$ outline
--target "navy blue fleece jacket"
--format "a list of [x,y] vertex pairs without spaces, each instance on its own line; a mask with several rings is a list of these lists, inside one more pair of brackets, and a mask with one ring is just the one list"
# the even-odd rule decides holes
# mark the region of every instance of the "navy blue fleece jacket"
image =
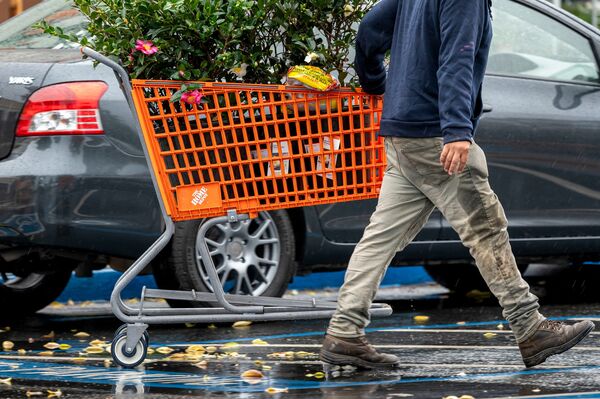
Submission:
[[[467,140],[471,141],[482,110],[481,87],[485,71],[492,34],[490,12],[487,0],[382,0],[368,12],[361,23],[357,34],[355,67],[362,87],[368,94],[384,94],[384,106],[379,135],[422,138],[444,136],[444,143]],[[387,73],[383,61],[388,49],[392,58]]]

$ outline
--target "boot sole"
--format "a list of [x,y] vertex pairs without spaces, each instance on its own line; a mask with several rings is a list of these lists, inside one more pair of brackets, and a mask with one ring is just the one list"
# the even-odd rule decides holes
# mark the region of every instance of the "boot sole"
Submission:
[[555,355],[560,354],[568,350],[577,344],[581,341],[593,330],[595,326],[593,322],[589,321],[588,327],[570,340],[558,346],[545,349],[537,354],[523,359],[524,363],[527,368],[533,367],[542,363],[549,357]]
[[390,369],[397,368],[400,364],[399,362],[391,363],[372,363],[356,357],[345,355],[338,354],[331,352],[322,350],[320,354],[320,360],[324,363],[335,365],[350,365],[365,369]]

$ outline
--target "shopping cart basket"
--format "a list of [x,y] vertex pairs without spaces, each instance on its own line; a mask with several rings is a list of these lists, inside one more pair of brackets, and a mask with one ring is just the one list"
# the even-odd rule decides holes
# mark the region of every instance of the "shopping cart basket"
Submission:
[[[337,305],[332,301],[260,297],[225,293],[205,240],[200,240],[198,248],[213,292],[161,290],[143,288],[139,302],[135,307],[125,303],[121,296],[123,290],[160,252],[170,241],[174,230],[174,222],[204,218],[198,237],[205,237],[208,230],[222,223],[237,224],[248,220],[262,211],[374,198],[378,195],[385,168],[385,157],[381,140],[376,137],[381,113],[381,99],[347,88],[319,94],[302,87],[224,83],[202,83],[203,105],[170,102],[171,95],[179,89],[181,82],[136,80],[130,82],[126,71],[115,62],[87,47],[81,51],[91,58],[112,68],[120,81],[135,120],[165,223],[165,231],[133,264],[118,280],[111,295],[111,306],[115,315],[126,324],[118,329],[112,343],[111,352],[116,363],[124,367],[135,367],[144,361],[149,343],[148,324],[284,320],[329,318]],[[217,307],[179,309],[148,307],[146,301],[151,298],[215,303]],[[387,304],[373,304],[369,312],[373,316],[387,316],[393,312]]]

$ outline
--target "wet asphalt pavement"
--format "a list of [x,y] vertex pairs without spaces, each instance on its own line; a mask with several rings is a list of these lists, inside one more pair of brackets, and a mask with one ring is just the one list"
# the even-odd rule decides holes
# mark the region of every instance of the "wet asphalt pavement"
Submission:
[[[483,297],[459,298],[437,293],[417,300],[405,299],[391,302],[395,309],[393,317],[374,320],[369,329],[369,338],[378,348],[400,356],[403,364],[399,369],[385,372],[361,371],[344,368],[329,370],[325,376],[317,355],[327,321],[314,321],[257,323],[241,328],[224,325],[151,326],[149,330],[152,352],[142,367],[127,371],[116,366],[105,349],[88,349],[91,345],[100,348],[107,344],[120,322],[101,311],[82,312],[77,316],[64,316],[60,306],[24,320],[0,321],[0,341],[14,342],[14,347],[0,351],[0,398],[50,397],[103,399],[108,398],[331,398],[441,398],[452,395],[470,395],[477,398],[518,397],[600,398],[600,333],[593,333],[570,352],[549,359],[544,365],[529,369],[524,368],[514,340],[493,300]],[[599,304],[583,302],[568,305],[558,304],[543,306],[546,316],[572,321],[585,317],[600,321]],[[240,377],[249,369],[259,370],[264,377],[251,379]],[[205,352],[185,352],[192,344],[204,346]],[[266,392],[270,388],[286,391],[277,393]],[[426,316],[427,320],[417,321],[414,316]]]

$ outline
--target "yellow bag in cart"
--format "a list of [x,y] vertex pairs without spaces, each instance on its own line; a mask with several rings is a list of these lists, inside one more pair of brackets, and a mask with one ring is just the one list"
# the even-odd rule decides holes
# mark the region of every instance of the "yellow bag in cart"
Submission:
[[305,65],[291,67],[287,75],[287,80],[288,84],[294,84],[296,81],[308,88],[320,91],[328,91],[339,87],[339,82],[330,74],[317,67]]
[[[332,90],[339,87],[339,82],[332,75],[317,67],[305,65],[301,65],[290,68],[287,75],[287,85],[302,85],[309,89],[324,92]],[[305,113],[305,108],[308,108],[309,113],[314,113],[316,110],[317,101],[307,101],[307,107],[301,102],[295,104],[299,113]],[[327,108],[327,104],[325,100],[320,100],[319,105],[321,112],[326,112]],[[330,100],[331,111],[336,110],[338,105],[336,100]],[[295,99],[301,99],[305,98],[303,94],[294,94]],[[318,97],[318,95],[308,95],[306,100]],[[288,111],[293,112],[294,110],[292,106],[288,106]]]

